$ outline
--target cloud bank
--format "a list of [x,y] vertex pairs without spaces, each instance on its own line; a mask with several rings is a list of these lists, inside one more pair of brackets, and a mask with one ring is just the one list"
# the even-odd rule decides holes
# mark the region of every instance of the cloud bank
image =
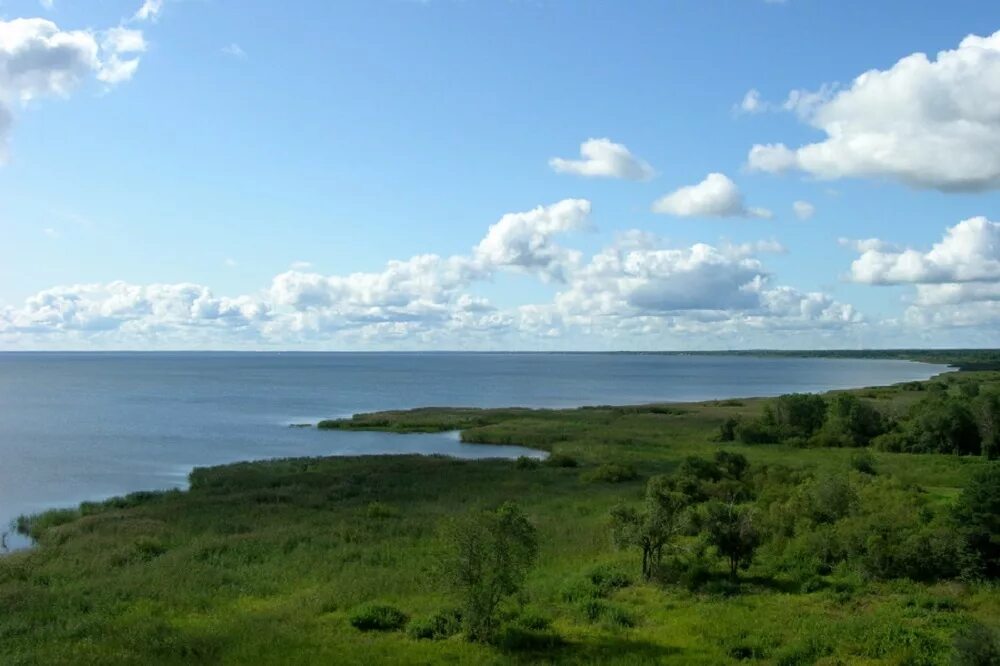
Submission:
[[[581,199],[570,199],[502,216],[467,253],[446,257],[430,253],[388,262],[381,270],[326,276],[303,264],[279,274],[258,292],[231,297],[215,295],[207,286],[187,283],[139,285],[122,282],[57,286],[33,294],[21,307],[0,310],[0,343],[14,347],[230,347],[299,345],[378,348],[413,347],[536,348],[551,339],[588,341],[591,347],[660,347],[668,337],[679,341],[696,334],[692,347],[743,339],[748,335],[832,335],[866,324],[856,309],[825,294],[775,284],[761,257],[784,249],[773,241],[737,245],[700,243],[676,247],[654,235],[632,230],[590,256],[561,244],[560,239],[590,228],[591,202]],[[477,287],[516,273],[555,289],[553,294],[522,305],[500,309],[477,292]]]

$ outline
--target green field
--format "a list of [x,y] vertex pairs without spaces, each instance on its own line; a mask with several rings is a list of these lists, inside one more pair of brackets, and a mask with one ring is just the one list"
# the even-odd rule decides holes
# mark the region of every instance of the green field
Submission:
[[[950,548],[948,514],[975,473],[991,464],[979,456],[872,452],[873,473],[859,471],[858,449],[718,442],[720,426],[735,415],[750,420],[761,414],[764,400],[731,400],[705,403],[547,410],[432,409],[364,415],[323,427],[418,432],[461,429],[464,441],[522,445],[546,450],[577,466],[405,456],[275,460],[194,470],[187,492],[144,493],[27,519],[21,525],[38,539],[38,547],[0,558],[0,664],[268,664],[461,663],[724,664],[951,664],[953,641],[972,627],[1000,630],[1000,590],[981,576],[920,574],[920,565]],[[524,630],[486,645],[455,636],[441,640],[417,639],[408,631],[363,632],[348,621],[360,605],[373,601],[400,608],[414,623],[458,603],[441,583],[436,566],[440,526],[449,516],[513,500],[537,527],[540,552],[521,593],[503,602],[504,623]],[[750,566],[731,581],[725,561],[700,547],[697,532],[681,535],[653,580],[641,579],[638,552],[613,545],[608,516],[615,505],[640,506],[648,479],[678,472],[689,455],[710,459],[721,449],[745,455],[751,466],[745,484],[768,535]],[[911,561],[875,562],[876,544],[857,546],[863,554],[811,569],[818,535],[866,539],[881,528],[933,535]],[[931,392],[925,384],[853,391],[885,414],[902,415]],[[854,504],[835,520],[808,520],[793,514],[824,509],[822,495],[832,478],[855,494]],[[975,383],[985,391],[1000,386],[1000,372],[959,372],[931,380],[940,395],[961,395],[961,385]],[[616,571],[620,584],[602,587],[599,572]],[[607,473],[617,468],[636,473],[635,479]]]

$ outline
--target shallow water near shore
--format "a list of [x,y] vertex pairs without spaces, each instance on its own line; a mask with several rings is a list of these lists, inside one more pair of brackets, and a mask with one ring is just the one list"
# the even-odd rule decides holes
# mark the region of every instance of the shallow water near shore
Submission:
[[[943,366],[890,360],[605,354],[485,353],[0,353],[0,530],[18,515],[141,490],[183,488],[192,467],[280,457],[420,453],[476,458],[539,455],[521,447],[461,444],[455,433],[404,435],[370,432],[321,431],[288,426],[367,411],[425,406],[544,407],[689,401],[829,390],[926,379],[947,369]],[[24,545],[10,537],[8,546]]]

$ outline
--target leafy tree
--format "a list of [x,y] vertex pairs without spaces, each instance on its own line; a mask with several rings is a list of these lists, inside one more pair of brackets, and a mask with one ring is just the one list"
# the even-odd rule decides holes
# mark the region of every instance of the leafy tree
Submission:
[[755,514],[752,507],[730,503],[712,502],[707,505],[704,526],[707,542],[716,548],[720,555],[728,559],[731,578],[736,579],[738,575],[738,570],[748,568],[755,552],[762,541],[762,536],[756,525]]
[[969,548],[979,556],[984,574],[990,578],[1000,577],[1000,462],[992,462],[977,471],[959,497],[954,509],[954,516],[958,525],[965,535]]
[[725,476],[737,481],[742,481],[746,472],[749,467],[749,462],[743,454],[721,450],[716,452],[714,459],[715,464],[721,469]]
[[979,394],[971,403],[971,408],[980,436],[980,453],[989,460],[1000,456],[1000,394],[993,392]]
[[478,641],[487,641],[493,636],[498,624],[497,618],[499,606],[504,599],[520,590],[528,571],[537,557],[538,545],[536,529],[517,505],[507,502],[494,511],[474,512],[447,524],[443,532],[444,546],[440,564],[443,577],[462,598],[464,627],[469,638]]
[[689,504],[688,497],[675,489],[672,480],[662,476],[651,478],[647,485],[645,505],[641,511],[632,507],[622,506],[615,507],[611,512],[612,538],[618,548],[638,548],[642,554],[642,576],[648,580],[660,563],[664,549],[680,532],[684,510]]
[[827,407],[823,397],[815,394],[784,394],[766,405],[763,419],[766,424],[777,427],[783,439],[794,436],[809,437],[821,428],[825,420]]
[[726,419],[720,426],[718,440],[724,442],[729,442],[737,440],[738,428],[740,426],[741,420],[737,415]]
[[821,438],[828,440],[823,444],[830,445],[837,443],[856,447],[867,446],[872,439],[885,431],[884,419],[879,411],[869,402],[849,393],[835,394],[830,401],[825,422],[820,433]]
[[979,429],[965,401],[952,398],[930,398],[922,401],[914,407],[911,419],[907,426],[908,449],[914,452],[935,453],[973,454],[980,452]]

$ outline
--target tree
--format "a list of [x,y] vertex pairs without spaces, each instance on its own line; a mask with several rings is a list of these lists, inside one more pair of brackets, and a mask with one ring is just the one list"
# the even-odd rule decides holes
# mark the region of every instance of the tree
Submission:
[[813,394],[784,394],[766,405],[763,419],[765,424],[777,427],[782,438],[786,438],[794,436],[808,437],[821,428],[826,417],[826,402],[822,396]]
[[989,459],[996,458],[1000,453],[1000,394],[992,392],[979,394],[971,403],[971,408],[980,434],[980,451],[983,456]]
[[612,535],[615,545],[620,548],[638,548],[642,554],[642,577],[649,580],[660,562],[664,549],[680,531],[682,516],[684,510],[688,504],[688,499],[684,494],[673,489],[673,483],[667,477],[660,476],[651,478],[647,485],[644,509],[640,511],[632,507],[622,506],[615,507],[611,513]]
[[990,578],[1000,577],[1000,462],[992,462],[974,473],[969,483],[963,490],[954,508],[954,517],[960,530],[964,533],[967,545],[979,558],[985,575]]
[[868,402],[850,393],[841,393],[834,395],[830,402],[825,423],[821,432],[830,441],[843,441],[846,445],[859,447],[868,445],[872,439],[885,431],[884,420],[880,412]]
[[907,427],[909,444],[911,452],[932,453],[976,454],[980,452],[980,440],[978,427],[965,401],[953,398],[932,398],[920,402],[913,408],[913,416]]
[[761,542],[761,535],[755,523],[755,515],[752,508],[731,503],[711,502],[706,507],[705,518],[703,523],[708,543],[716,548],[720,555],[728,559],[731,578],[737,579],[739,570],[748,568],[755,551]]
[[517,505],[507,502],[494,511],[477,511],[448,523],[443,530],[444,547],[440,559],[440,566],[443,577],[462,599],[464,628],[469,638],[476,641],[488,641],[497,629],[497,615],[501,601],[521,589],[527,573],[537,557],[538,545],[536,530]]

